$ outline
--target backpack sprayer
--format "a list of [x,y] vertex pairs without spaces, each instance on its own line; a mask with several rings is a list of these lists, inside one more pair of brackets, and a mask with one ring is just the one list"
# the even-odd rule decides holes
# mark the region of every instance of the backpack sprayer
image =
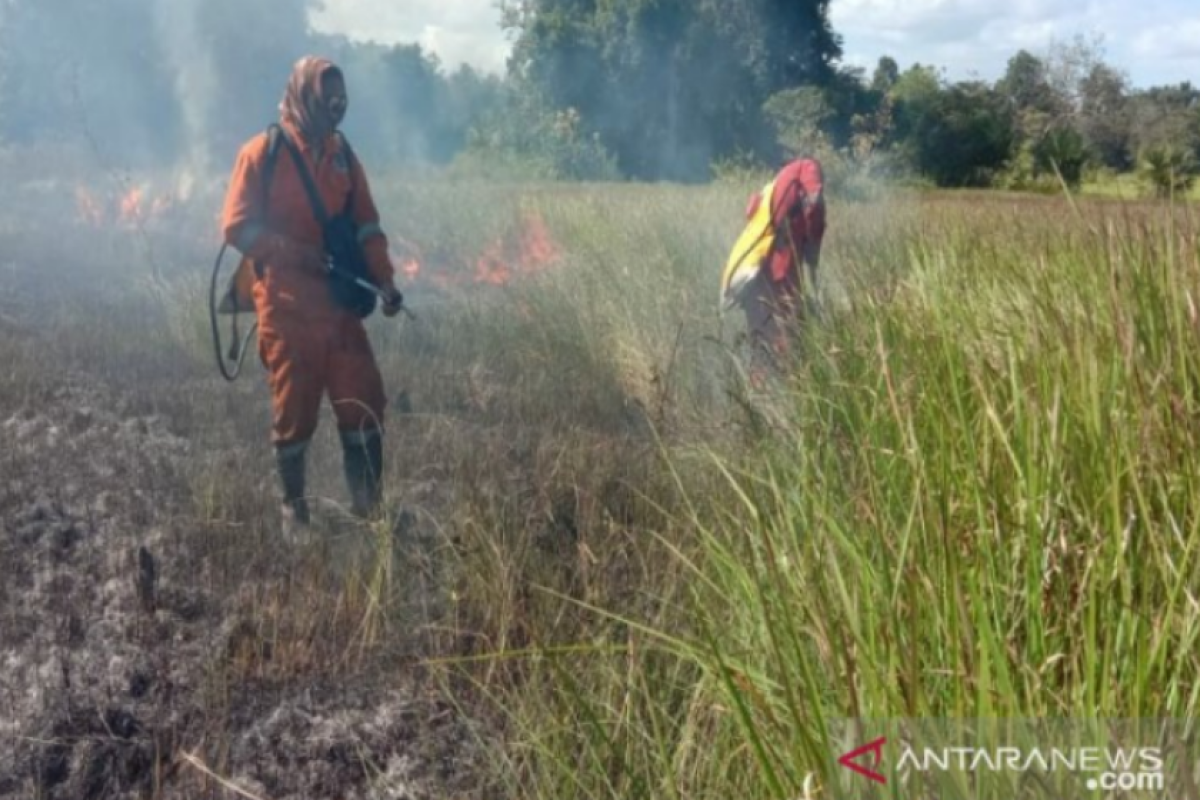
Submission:
[[[372,314],[378,302],[386,303],[392,298],[370,280],[368,267],[350,211],[353,206],[353,187],[343,212],[331,217],[325,208],[312,177],[296,147],[277,124],[268,129],[269,140],[267,160],[264,169],[264,196],[268,198],[280,144],[286,146],[296,166],[306,190],[314,215],[322,228],[330,290],[336,303],[365,319]],[[223,299],[218,304],[217,289],[221,268],[228,245],[223,244],[214,263],[209,296],[210,320],[215,353],[222,377],[231,382],[238,377],[258,325],[256,320],[244,336],[240,336],[237,321],[240,312],[254,310],[249,290],[256,275],[245,258],[232,278]],[[217,318],[219,314],[232,315],[229,350],[223,352]],[[404,305],[400,297],[400,308],[411,320],[416,318]],[[355,156],[343,138],[342,143],[350,160]]]
[[[217,288],[225,255],[228,249],[227,243],[221,247],[213,267],[209,296],[210,325],[218,368],[225,381],[233,382],[239,376],[251,342],[258,328],[258,321],[253,322],[244,336],[239,333],[238,317],[241,312],[254,312],[253,304],[247,304],[243,294],[238,291],[239,273],[235,273],[223,298],[218,302]],[[342,292],[349,290],[370,295],[372,311],[376,300],[386,303],[389,298],[381,289],[363,277],[356,276],[338,267],[332,258],[326,262],[332,287],[343,286]],[[227,350],[223,349],[218,322],[218,315],[231,315],[230,343]],[[402,304],[401,311],[411,319],[416,319],[412,311]],[[369,316],[369,312],[359,317]]]

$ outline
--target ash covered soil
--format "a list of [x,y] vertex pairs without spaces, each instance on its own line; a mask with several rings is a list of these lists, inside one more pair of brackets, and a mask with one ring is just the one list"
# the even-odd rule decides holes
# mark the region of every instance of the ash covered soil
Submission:
[[[235,589],[215,577],[211,550],[185,521],[190,493],[188,463],[198,446],[163,417],[147,413],[120,388],[83,373],[20,390],[0,391],[0,797],[93,800],[101,798],[428,798],[489,796],[481,781],[482,734],[413,663],[356,663],[354,669],[313,670],[298,676],[237,667],[251,633]],[[263,562],[247,565],[245,583],[257,592],[289,578],[272,573],[269,549]],[[4,332],[7,343],[24,334],[15,323]]]

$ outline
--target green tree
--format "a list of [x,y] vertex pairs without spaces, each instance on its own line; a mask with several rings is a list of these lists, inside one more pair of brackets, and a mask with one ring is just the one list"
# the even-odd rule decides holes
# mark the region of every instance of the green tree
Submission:
[[775,94],[764,105],[764,114],[775,130],[779,144],[791,155],[812,154],[825,144],[824,130],[834,115],[834,110],[823,92],[818,87],[808,86],[783,91]]
[[1065,102],[1069,113],[1077,112],[1083,104],[1082,94],[1084,82],[1097,66],[1105,63],[1106,50],[1103,35],[1086,36],[1081,34],[1068,41],[1052,40],[1042,59],[1047,81],[1057,96]]
[[1035,113],[1056,118],[1066,113],[1066,100],[1050,85],[1045,62],[1023,49],[1009,60],[1005,75],[997,84],[996,89],[1018,113]]
[[1087,146],[1082,136],[1071,126],[1057,126],[1044,133],[1032,148],[1036,175],[1053,175],[1060,178],[1070,187],[1077,188],[1082,181],[1083,171],[1088,159]]
[[509,69],[518,86],[538,92],[552,108],[578,109],[584,129],[597,133],[616,156],[623,172],[635,177],[693,179],[706,178],[710,162],[716,157],[746,150],[768,154],[775,148],[773,138],[762,122],[762,105],[773,93],[805,84],[828,85],[834,74],[833,63],[840,54],[840,43],[828,24],[828,0],[614,0],[602,4],[586,0],[528,0],[505,5],[506,23],[518,33]]
[[899,151],[902,158],[914,169],[919,169],[919,136],[933,124],[932,117],[942,89],[942,80],[937,70],[932,67],[915,64],[900,75],[888,96],[892,103],[894,119],[893,146]]
[[879,113],[887,94],[872,89],[866,82],[864,71],[859,68],[844,67],[835,71],[829,82],[821,89],[832,111],[832,115],[823,127],[835,147],[841,149],[849,145],[858,128],[874,124],[866,122]]
[[1134,93],[1130,98],[1131,114],[1131,137],[1133,146],[1139,153],[1151,148],[1200,155],[1200,91],[1187,82],[1173,86],[1158,86]]
[[880,58],[873,76],[871,88],[877,92],[884,94],[890,92],[899,79],[900,73],[898,64],[893,57],[885,55]]
[[1037,146],[1052,131],[1060,130],[1069,125],[1070,111],[1067,99],[1051,86],[1045,62],[1023,49],[1010,59],[1004,76],[995,87],[998,94],[1006,100],[1013,113],[1020,145],[1031,149]]
[[1099,162],[1111,168],[1125,170],[1132,166],[1131,147],[1131,110],[1126,77],[1106,64],[1097,63],[1081,83],[1081,105],[1078,123],[1079,130],[1090,151]]
[[473,173],[494,177],[555,180],[610,180],[618,177],[616,162],[600,143],[598,135],[584,131],[579,113],[573,109],[553,110],[533,90],[512,91],[510,86],[502,102],[492,107],[470,131],[465,151],[456,162]]
[[918,64],[902,75],[890,95],[895,107],[897,145],[912,168],[943,186],[988,186],[1013,153],[1016,139],[1013,113],[1006,98],[991,87],[979,82],[967,82],[944,86],[936,71]]
[[974,82],[954,84],[940,95],[932,116],[934,125],[927,130],[922,149],[922,169],[943,186],[989,186],[997,173],[1004,168],[1013,151],[1016,138],[1012,115],[1001,97],[985,84]]
[[1143,178],[1150,184],[1160,199],[1166,199],[1183,194],[1190,190],[1195,183],[1200,166],[1193,151],[1168,144],[1150,145],[1142,151],[1141,158],[1141,170]]
[[499,112],[503,107],[506,97],[504,81],[498,77],[480,73],[465,64],[445,78],[439,96],[437,116],[435,157],[437,161],[450,160],[468,145],[470,133],[486,118]]

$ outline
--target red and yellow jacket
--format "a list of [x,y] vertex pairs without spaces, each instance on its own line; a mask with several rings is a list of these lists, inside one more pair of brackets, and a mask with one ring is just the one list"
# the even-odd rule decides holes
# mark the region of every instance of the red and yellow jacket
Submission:
[[747,223],[730,253],[721,277],[721,292],[725,303],[733,302],[747,283],[763,269],[773,282],[784,282],[794,277],[807,243],[821,243],[826,227],[823,172],[820,163],[814,159],[803,158],[790,162],[762,189],[751,197],[745,213]]

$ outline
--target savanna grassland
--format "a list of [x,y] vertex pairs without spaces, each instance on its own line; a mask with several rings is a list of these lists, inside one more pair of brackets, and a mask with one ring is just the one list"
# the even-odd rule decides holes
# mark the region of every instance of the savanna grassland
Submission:
[[[389,519],[368,528],[330,521],[326,547],[288,554],[278,540],[266,386],[252,357],[240,382],[227,386],[214,368],[206,308],[218,190],[155,211],[147,195],[132,217],[90,211],[68,185],[7,205],[0,231],[3,474],[0,615],[3,657],[24,667],[0,681],[14,755],[0,757],[0,797],[282,797],[791,798],[819,796],[832,767],[831,727],[841,719],[1023,717],[1195,718],[1200,702],[1200,307],[1200,228],[1189,206],[976,193],[883,194],[867,203],[833,198],[825,251],[824,316],[805,326],[788,375],[766,393],[747,390],[739,367],[741,319],[717,313],[717,274],[740,225],[746,186],[492,185],[393,179],[376,187],[387,227],[416,247],[405,290],[416,318],[369,322],[392,405],[387,444]],[[327,418],[316,445],[312,492],[340,503],[336,441]],[[114,436],[72,451],[81,393]],[[157,558],[160,601],[148,603],[126,556],[143,546]],[[117,648],[153,688],[123,701],[127,677],[104,649]],[[88,655],[104,665],[97,681],[66,681],[62,665]],[[111,495],[142,498],[97,509],[89,474]],[[107,458],[131,467],[62,476]],[[106,726],[77,722],[91,702]],[[137,720],[114,734],[113,707]],[[149,432],[117,436],[130,418]],[[87,632],[117,617],[100,641]],[[133,184],[109,181],[119,199]]]

